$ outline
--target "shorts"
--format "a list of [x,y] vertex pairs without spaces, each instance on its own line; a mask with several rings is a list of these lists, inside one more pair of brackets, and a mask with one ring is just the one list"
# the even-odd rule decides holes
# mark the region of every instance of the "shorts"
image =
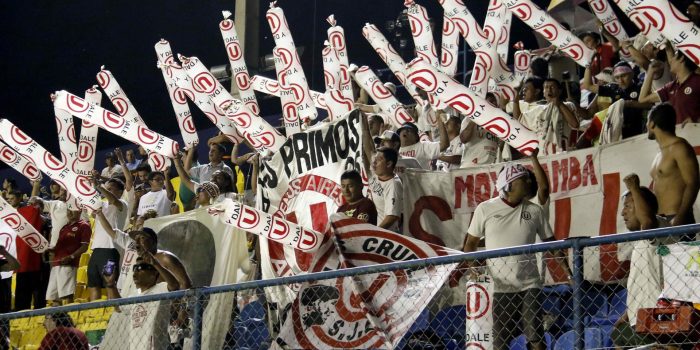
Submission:
[[533,288],[524,291],[513,293],[494,293],[493,298],[493,322],[494,349],[507,349],[511,340],[522,334],[518,330],[519,324],[529,343],[539,343],[543,341],[544,333],[542,318],[542,298],[541,289]]
[[57,300],[74,294],[76,285],[76,279],[77,267],[65,265],[63,266],[54,266],[51,268],[48,286],[46,293],[46,300]]
[[119,252],[113,248],[94,248],[87,266],[87,288],[105,288],[105,284],[102,275],[104,267],[109,259],[115,262],[114,272],[119,276],[120,260]]

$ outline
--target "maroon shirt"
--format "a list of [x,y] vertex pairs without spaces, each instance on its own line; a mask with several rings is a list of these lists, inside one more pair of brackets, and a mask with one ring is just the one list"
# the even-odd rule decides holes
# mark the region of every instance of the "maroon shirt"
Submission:
[[71,327],[58,327],[47,333],[43,339],[38,350],[89,350],[89,343],[84,333],[78,329]]
[[[62,258],[69,256],[81,247],[82,244],[89,244],[91,236],[91,230],[89,224],[82,220],[79,220],[72,224],[66,224],[60,231],[58,240],[55,247],[55,254],[52,262],[52,266],[61,266],[60,262]],[[71,265],[75,267],[79,266],[79,257],[74,257]]]
[[700,74],[693,73],[680,85],[676,80],[671,81],[661,88],[656,91],[662,102],[668,102],[673,106],[676,113],[676,124],[680,124],[686,119],[691,119],[691,122],[698,122],[700,119]]
[[342,213],[347,216],[356,218],[369,223],[373,225],[377,225],[377,213],[375,205],[370,199],[364,197],[359,201],[354,204],[345,204],[339,207],[337,211],[338,213]]

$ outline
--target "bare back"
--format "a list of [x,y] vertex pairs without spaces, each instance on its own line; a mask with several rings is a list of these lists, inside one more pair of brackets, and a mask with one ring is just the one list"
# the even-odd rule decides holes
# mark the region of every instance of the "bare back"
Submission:
[[[694,164],[695,170],[694,172],[697,176],[697,170],[698,164],[691,145],[685,139],[674,136],[674,139],[666,145],[660,148],[660,152],[656,156],[652,164],[650,174],[654,182],[653,189],[658,201],[659,207],[658,214],[673,215],[678,214],[683,198],[684,192],[688,185],[683,177],[683,172],[687,173],[689,169],[685,169],[689,162]],[[692,160],[687,158],[692,156]]]

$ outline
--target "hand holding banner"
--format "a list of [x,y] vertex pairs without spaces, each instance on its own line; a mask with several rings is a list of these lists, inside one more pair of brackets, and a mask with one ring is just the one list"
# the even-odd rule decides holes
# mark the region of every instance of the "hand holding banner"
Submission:
[[31,249],[37,253],[43,253],[49,247],[49,243],[21,214],[1,197],[0,198],[0,219],[7,224],[10,228],[14,230],[17,234]]
[[179,145],[175,141],[141,125],[136,124],[128,121],[124,118],[101,107],[91,104],[84,100],[64,90],[56,92],[56,98],[53,105],[57,108],[68,111],[74,116],[99,126],[109,132],[142,146],[147,150],[160,154],[171,159],[179,150]]
[[227,199],[223,202],[215,205],[210,209],[210,213],[214,215],[219,215],[222,222],[240,229],[266,238],[305,252],[314,252],[319,248],[324,239],[324,235],[318,232],[306,229],[301,226],[286,220],[280,217],[272,215],[229,199]]
[[0,139],[4,140],[7,144],[20,154],[31,159],[41,171],[47,174],[48,176],[80,201],[80,203],[91,211],[102,207],[102,203],[99,195],[86,176],[78,175],[71,170],[66,163],[52,155],[43,147],[27,135],[7,119],[0,119]]
[[640,30],[642,33],[655,47],[659,47],[666,42],[666,38],[662,35],[660,31],[655,28],[650,19],[635,11],[635,7],[639,4],[635,1],[634,4],[629,0],[613,0],[618,6],[632,21]]
[[241,100],[254,114],[259,115],[260,109],[256,99],[254,91],[251,89],[250,78],[244,58],[244,56],[233,21],[228,18],[231,12],[224,12],[224,19],[220,22],[219,26],[224,42],[231,67],[232,73],[231,79],[238,89]]
[[421,59],[416,59],[408,65],[408,80],[425,90],[428,94],[432,94],[435,98],[452,107],[482,127],[510,145],[525,155],[530,155],[538,146],[537,136],[505,112],[491,105],[483,99],[475,95],[472,91],[435,69]]
[[397,128],[402,126],[405,122],[414,122],[414,120],[404,107],[383,84],[368,66],[361,66],[355,74],[355,79],[359,86],[368,93],[382,110],[382,115],[389,120],[392,125]]

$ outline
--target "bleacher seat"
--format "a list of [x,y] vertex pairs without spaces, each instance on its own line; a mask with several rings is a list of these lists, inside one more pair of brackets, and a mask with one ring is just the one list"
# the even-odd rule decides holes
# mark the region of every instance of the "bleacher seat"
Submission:
[[265,319],[265,309],[261,302],[256,300],[244,306],[239,315],[239,319],[243,321],[250,319]]
[[[598,349],[604,347],[603,336],[603,331],[599,328],[586,328],[584,332],[584,344],[585,349]],[[575,340],[576,336],[574,330],[572,330],[567,332],[558,338],[554,346],[554,350],[570,350],[575,348]]]
[[452,338],[459,344],[464,344],[466,335],[466,305],[457,305],[440,310],[430,322],[430,329],[442,338],[445,343],[448,343]]
[[79,267],[77,271],[76,282],[79,284],[83,284],[83,285],[87,284],[87,266],[81,266],[83,267]]
[[425,308],[418,316],[414,322],[406,333],[399,342],[396,347],[396,349],[403,349],[407,342],[415,332],[422,331],[428,328],[429,324],[429,311]]
[[[527,343],[527,339],[523,333],[521,335],[512,340],[509,345],[509,350],[527,350],[528,348]],[[545,341],[545,347],[547,350],[551,350],[553,345],[553,338],[551,334],[546,331],[544,335]]]

